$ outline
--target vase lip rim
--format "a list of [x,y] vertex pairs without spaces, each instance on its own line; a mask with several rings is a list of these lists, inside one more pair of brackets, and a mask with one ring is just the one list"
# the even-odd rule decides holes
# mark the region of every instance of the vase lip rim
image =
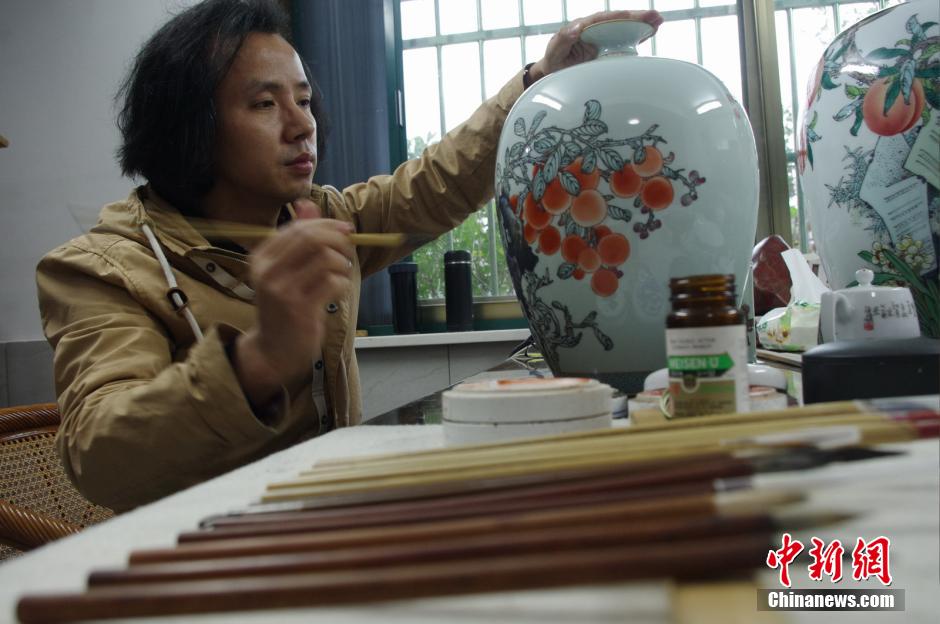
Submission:
[[[636,25],[637,36],[632,45],[638,45],[655,35],[657,29],[648,23],[640,19],[630,18],[615,18],[597,22],[586,27],[581,31],[580,38],[589,43],[595,44],[595,42],[586,39],[584,35],[590,35],[592,40],[604,36],[599,34],[613,25],[622,27],[628,24]],[[622,33],[619,38],[622,42]]]

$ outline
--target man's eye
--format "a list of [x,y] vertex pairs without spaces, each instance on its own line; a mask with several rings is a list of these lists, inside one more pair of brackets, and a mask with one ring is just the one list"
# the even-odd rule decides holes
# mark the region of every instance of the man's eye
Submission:
[[303,98],[298,101],[298,105],[305,108],[309,108],[311,104],[311,99],[309,98]]
[[257,102],[252,106],[259,109],[273,107],[276,103],[272,100],[262,100],[264,101]]

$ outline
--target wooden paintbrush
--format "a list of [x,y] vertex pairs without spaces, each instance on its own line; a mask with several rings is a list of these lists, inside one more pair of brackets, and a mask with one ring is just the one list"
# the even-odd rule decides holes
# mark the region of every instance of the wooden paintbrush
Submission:
[[[795,439],[812,440],[815,436],[826,442],[834,426],[837,434],[858,444],[907,441],[928,435],[936,436],[940,419],[909,423],[890,422],[873,415],[844,415],[827,419],[780,423],[770,429],[760,422],[695,430],[663,431],[631,436],[575,439],[559,444],[548,440],[545,446],[525,446],[519,449],[509,446],[478,448],[477,455],[461,453],[454,457],[443,455],[413,460],[406,454],[393,466],[386,461],[374,467],[358,466],[345,473],[333,473],[323,477],[315,470],[295,480],[272,484],[262,498],[262,502],[278,502],[323,496],[370,492],[421,485],[454,483],[456,487],[467,480],[493,478],[593,468],[659,458],[680,458],[729,450],[733,448],[765,450],[781,443],[763,444],[759,438],[770,433],[788,432]],[[802,430],[800,425],[810,425],[810,429]]]
[[[515,489],[510,492],[499,492],[502,496],[482,495],[452,498],[439,498],[395,504],[396,508],[388,509],[381,505],[365,505],[344,509],[324,510],[332,513],[326,518],[310,511],[279,514],[260,522],[221,526],[181,533],[178,537],[179,543],[270,535],[283,535],[378,526],[411,525],[436,521],[523,513],[542,510],[558,510],[625,501],[635,501],[714,493],[718,482],[714,480],[693,481],[642,488],[630,488],[618,487],[609,480],[600,480],[598,488],[571,489],[567,491],[543,489],[544,495],[528,492],[529,488]],[[735,485],[722,490],[743,489],[747,484],[735,482]],[[346,511],[341,515],[334,512]]]
[[318,460],[315,468],[302,473],[324,476],[335,473],[348,474],[358,466],[384,470],[404,461],[414,465],[425,460],[436,465],[440,456],[451,458],[478,455],[484,452],[500,453],[502,447],[511,447],[513,454],[525,453],[530,448],[564,447],[576,441],[609,438],[632,438],[644,434],[682,431],[692,429],[711,429],[736,425],[756,425],[764,427],[766,432],[797,427],[815,427],[841,423],[868,422],[888,421],[909,422],[917,418],[938,419],[940,415],[936,410],[911,410],[898,414],[862,410],[858,402],[836,402],[757,413],[738,413],[667,421],[660,424],[640,427],[615,428],[559,435],[551,438],[535,438],[469,446],[432,449],[417,452],[375,455],[350,458]]
[[550,549],[531,554],[470,558],[367,569],[188,581],[184,582],[94,587],[83,593],[32,595],[19,600],[16,613],[22,624],[73,622],[87,620],[280,608],[353,604],[400,599],[554,587],[669,577],[684,579],[721,576],[761,566],[774,541],[768,531],[734,536],[601,548],[583,548],[554,552]]
[[[923,410],[899,399],[896,405],[889,405],[885,409],[883,401],[877,404],[867,401],[844,401],[821,403],[784,409],[759,412],[719,414],[700,418],[677,419],[639,427],[615,428],[565,434],[546,439],[511,440],[505,442],[432,449],[407,453],[410,462],[441,455],[453,456],[476,453],[480,449],[497,448],[501,446],[510,446],[517,450],[529,446],[540,446],[550,443],[559,443],[584,438],[629,436],[663,430],[673,431],[691,428],[709,428],[731,424],[762,423],[772,428],[775,421],[791,422],[797,420],[834,417],[853,414],[870,414],[880,419],[905,418],[914,413],[926,411],[937,417],[937,410]],[[394,463],[402,458],[402,453],[392,453],[342,458],[325,458],[317,461],[315,470],[321,475],[333,469],[340,470],[360,465],[377,466],[379,462],[387,461]]]
[[[597,470],[559,472],[526,478],[492,479],[464,482],[460,491],[442,491],[421,487],[363,496],[351,496],[344,500],[314,498],[290,504],[256,505],[242,511],[205,520],[200,526],[211,534],[222,535],[231,530],[255,530],[284,523],[306,530],[372,525],[377,524],[480,515],[511,505],[569,506],[568,497],[600,492],[616,497],[655,496],[683,484],[693,484],[704,491],[712,489],[720,482],[722,487],[746,487],[752,474],[813,468],[837,461],[853,461],[895,455],[895,452],[851,447],[844,449],[822,450],[805,448],[754,457],[741,458],[726,454],[710,455],[685,459],[680,462],[661,461],[637,462]],[[185,541],[190,534],[182,534],[179,541]]]
[[460,540],[468,537],[490,533],[521,534],[534,530],[581,524],[586,527],[607,522],[632,522],[644,518],[689,517],[713,515],[730,516],[766,512],[771,509],[803,500],[801,492],[783,491],[740,491],[714,494],[700,493],[665,498],[630,500],[581,506],[574,508],[538,510],[516,513],[492,514],[481,517],[450,519],[411,524],[345,529],[307,533],[224,539],[181,544],[176,547],[135,551],[131,553],[129,560],[133,564],[249,556],[297,552],[321,551],[373,545],[411,543],[434,539]]
[[431,539],[410,543],[396,543],[335,550],[149,564],[136,564],[124,569],[94,571],[87,581],[90,587],[118,584],[159,583],[212,578],[226,578],[374,568],[423,562],[468,559],[492,556],[520,555],[548,551],[558,552],[583,548],[602,548],[667,541],[671,542],[763,532],[791,531],[843,522],[851,517],[837,514],[797,514],[785,513],[730,516],[658,517],[641,518],[631,522],[576,524],[509,534],[497,532],[459,539]]

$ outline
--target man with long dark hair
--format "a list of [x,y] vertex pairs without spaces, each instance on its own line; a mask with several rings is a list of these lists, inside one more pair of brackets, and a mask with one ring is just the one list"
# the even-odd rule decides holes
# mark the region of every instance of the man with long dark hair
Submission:
[[[325,125],[315,81],[289,42],[287,19],[275,0],[207,0],[172,18],[143,46],[122,89],[120,160],[123,172],[147,180],[124,201],[105,206],[95,229],[46,255],[37,272],[43,329],[55,349],[55,374],[62,419],[58,443],[68,475],[90,500],[124,510],[170,493],[337,426],[356,425],[360,416],[359,381],[353,343],[361,277],[379,270],[413,250],[408,244],[394,249],[355,248],[348,237],[352,231],[425,233],[432,238],[454,227],[493,196],[492,177],[499,132],[509,109],[529,81],[592,57],[596,52],[579,41],[580,28],[591,21],[630,14],[621,12],[594,16],[554,36],[543,58],[515,76],[501,91],[418,159],[402,164],[395,172],[340,190],[312,185],[313,172],[324,149]],[[660,16],[651,11],[641,16],[657,26]]]

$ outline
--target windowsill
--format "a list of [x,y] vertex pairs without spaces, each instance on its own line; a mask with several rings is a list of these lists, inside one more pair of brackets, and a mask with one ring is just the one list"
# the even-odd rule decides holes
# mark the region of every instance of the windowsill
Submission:
[[490,342],[505,342],[516,341],[521,342],[530,336],[529,328],[513,329],[458,332],[425,333],[379,336],[359,337],[355,338],[355,349],[445,345]]

